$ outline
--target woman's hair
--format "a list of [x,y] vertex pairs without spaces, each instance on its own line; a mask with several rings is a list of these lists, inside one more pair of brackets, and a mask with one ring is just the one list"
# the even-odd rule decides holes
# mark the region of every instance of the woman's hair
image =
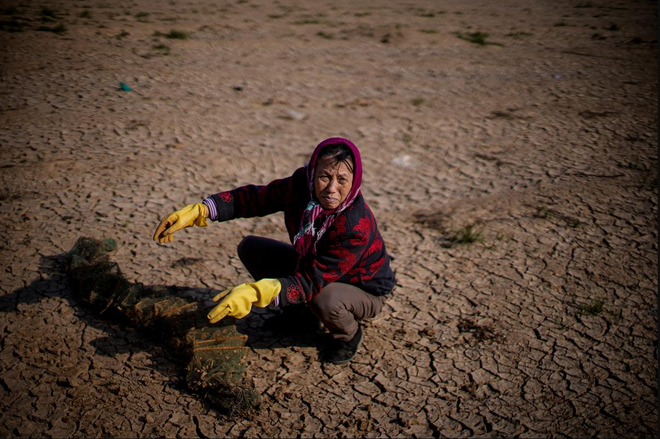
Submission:
[[351,151],[349,147],[343,144],[335,144],[324,147],[317,158],[317,162],[322,158],[326,157],[333,160],[334,163],[345,163],[351,172],[354,172],[354,159]]

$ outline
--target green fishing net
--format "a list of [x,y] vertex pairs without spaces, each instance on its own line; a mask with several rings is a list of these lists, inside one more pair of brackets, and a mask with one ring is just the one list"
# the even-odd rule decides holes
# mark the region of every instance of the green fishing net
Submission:
[[198,393],[214,407],[225,413],[249,412],[258,408],[259,398],[251,384],[244,377],[245,368],[244,361],[247,337],[236,330],[234,318],[226,318],[211,326],[206,317],[208,306],[193,298],[181,295],[180,289],[175,286],[147,286],[127,281],[123,276],[118,265],[110,260],[109,255],[117,246],[113,239],[99,240],[81,237],[66,256],[66,270],[72,291],[78,299],[88,304],[99,313],[125,322],[133,327],[142,329],[167,342],[176,352],[187,360],[185,379],[189,388]]

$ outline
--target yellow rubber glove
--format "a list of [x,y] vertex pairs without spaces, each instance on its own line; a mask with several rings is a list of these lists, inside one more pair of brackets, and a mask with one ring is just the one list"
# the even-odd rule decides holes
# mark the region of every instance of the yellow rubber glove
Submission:
[[205,227],[208,225],[206,220],[207,216],[207,207],[202,203],[190,204],[179,210],[170,214],[162,219],[155,232],[153,239],[161,243],[173,242],[173,233],[184,228],[194,225],[201,227]]
[[222,301],[212,309],[207,316],[211,324],[219,321],[228,315],[240,319],[248,315],[253,305],[261,307],[266,307],[274,300],[281,290],[281,284],[279,280],[275,279],[263,279],[253,283],[246,283],[224,291],[213,298],[214,303],[222,299]]

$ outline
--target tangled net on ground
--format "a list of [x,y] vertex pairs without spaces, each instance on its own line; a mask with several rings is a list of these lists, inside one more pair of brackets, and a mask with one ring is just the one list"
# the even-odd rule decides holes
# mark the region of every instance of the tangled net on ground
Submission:
[[77,298],[88,304],[100,314],[125,321],[133,327],[143,329],[161,339],[167,340],[173,349],[188,360],[185,379],[188,388],[202,396],[211,406],[226,414],[246,414],[259,408],[260,400],[252,385],[244,379],[245,366],[244,359],[246,352],[245,343],[248,337],[237,332],[234,319],[227,318],[214,325],[210,325],[206,317],[209,307],[190,297],[182,296],[177,286],[146,286],[140,283],[131,283],[123,277],[118,265],[110,260],[109,254],[116,249],[116,242],[112,239],[99,240],[81,237],[66,255],[65,266],[71,288]]

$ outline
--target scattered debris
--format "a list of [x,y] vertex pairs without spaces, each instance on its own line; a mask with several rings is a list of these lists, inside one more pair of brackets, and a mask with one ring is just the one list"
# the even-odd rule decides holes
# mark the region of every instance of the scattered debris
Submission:
[[596,316],[604,312],[604,302],[599,300],[597,301],[593,301],[587,304],[577,306],[578,313],[582,315],[591,316]]
[[620,114],[618,112],[610,111],[593,111],[587,110],[579,113],[579,115],[586,119],[593,119],[603,117],[607,117],[616,115]]
[[472,336],[469,343],[473,345],[479,343],[490,344],[500,338],[500,335],[489,325],[481,325],[468,318],[460,318],[458,325],[458,329],[460,333],[467,333]]
[[171,264],[172,268],[181,267],[185,267],[189,266],[194,265],[203,261],[203,259],[201,258],[189,257],[183,257],[178,259]]
[[281,117],[281,118],[289,120],[294,120],[298,121],[303,120],[306,116],[306,115],[300,112],[293,110],[287,110]]
[[397,157],[392,160],[392,164],[403,167],[416,167],[417,163],[411,156],[407,155],[402,155]]

